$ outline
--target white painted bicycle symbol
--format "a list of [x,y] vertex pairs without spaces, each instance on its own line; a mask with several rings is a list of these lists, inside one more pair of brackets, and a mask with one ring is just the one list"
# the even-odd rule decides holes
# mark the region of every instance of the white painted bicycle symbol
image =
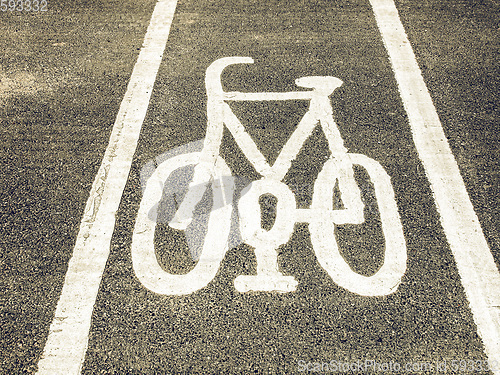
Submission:
[[[366,296],[388,295],[396,290],[406,269],[406,245],[390,179],[381,164],[365,155],[348,153],[334,119],[329,96],[342,84],[341,80],[328,76],[312,76],[296,79],[297,86],[313,90],[290,92],[271,92],[251,93],[223,91],[220,78],[223,68],[233,64],[251,64],[254,59],[247,57],[226,57],[213,62],[206,71],[208,127],[202,151],[182,154],[166,160],[159,165],[147,182],[135,224],[132,243],[132,257],[135,274],[144,286],[156,293],[172,295],[190,294],[204,287],[213,280],[226,253],[233,206],[233,196],[224,192],[234,190],[233,181],[224,177],[232,174],[219,152],[224,126],[229,130],[244,154],[262,176],[260,180],[251,182],[238,201],[239,225],[243,241],[254,248],[257,261],[257,275],[239,275],[233,283],[239,292],[258,291],[291,292],[296,290],[297,282],[293,276],[285,276],[279,271],[276,249],[288,242],[293,232],[295,223],[308,223],[314,250],[319,262],[335,283],[354,293]],[[195,165],[193,177],[188,190],[169,226],[179,230],[186,230],[192,220],[194,211],[208,188],[212,188],[213,205],[221,208],[210,212],[208,227],[201,254],[195,267],[187,274],[172,274],[163,269],[158,262],[154,244],[158,203],[162,198],[164,184],[173,172],[189,165]],[[356,164],[365,169],[373,183],[385,240],[384,263],[374,275],[366,276],[353,271],[340,253],[335,234],[335,226],[345,224],[362,224],[364,220],[364,206],[353,168]],[[266,101],[271,100],[310,100],[309,108],[271,167],[227,103],[231,101]],[[310,208],[297,208],[294,194],[282,180],[305,142],[319,123],[326,137],[331,154],[317,177]],[[259,197],[271,193],[277,200],[276,218],[271,229],[265,230],[261,225]],[[333,207],[333,190],[337,182],[344,208],[338,210]]]

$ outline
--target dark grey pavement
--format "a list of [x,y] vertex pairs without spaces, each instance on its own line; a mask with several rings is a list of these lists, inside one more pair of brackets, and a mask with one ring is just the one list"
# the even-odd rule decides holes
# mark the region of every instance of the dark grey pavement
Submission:
[[[118,215],[109,258],[95,307],[83,373],[157,374],[166,373],[297,373],[300,361],[317,362],[369,360],[399,363],[486,359],[449,246],[441,228],[430,188],[417,154],[390,64],[368,1],[190,1],[180,0]],[[173,148],[204,137],[207,122],[204,71],[214,60],[226,56],[252,56],[256,64],[228,67],[222,78],[226,90],[253,91],[295,91],[294,78],[310,75],[334,75],[345,82],[331,97],[335,116],[348,151],[367,155],[381,163],[391,178],[407,244],[408,268],[397,293],[384,297],[361,297],[336,285],[317,262],[306,223],[297,225],[290,241],[280,248],[279,263],[284,274],[293,276],[300,282],[296,293],[238,293],[232,284],[236,276],[255,272],[255,257],[250,246],[240,245],[229,250],[214,281],[201,291],[185,296],[161,296],[148,291],[135,277],[130,254],[132,232],[141,197],[140,170],[148,161]],[[0,107],[2,175],[0,237],[1,298],[0,303],[0,374],[35,373],[60,293],[86,201],[148,25],[154,2],[49,2],[44,14],[1,12]],[[492,1],[395,1],[497,266],[500,262],[499,213],[500,204],[498,146],[499,131],[498,46],[499,3]],[[237,104],[231,106],[267,158],[273,160],[307,108],[302,102]],[[371,275],[383,261],[383,243],[377,209],[365,211],[367,224],[337,228],[342,255],[358,273]],[[328,154],[324,135],[316,130],[285,179],[290,186],[311,186]],[[259,178],[226,131],[221,150],[233,174],[252,180]],[[173,259],[180,239],[166,229],[157,236],[165,245],[159,252],[160,259]],[[368,207],[373,200],[371,186],[363,171],[358,171],[358,182],[366,187],[363,197]],[[184,272],[194,265],[187,255],[169,264],[173,271]],[[298,204],[305,208],[311,203],[310,189],[301,190]]]
[[44,345],[72,251],[89,191],[109,140],[109,135],[147,28],[154,3],[140,2],[83,2],[50,1],[46,13],[1,12],[0,94],[1,151],[2,167],[0,256],[1,280],[1,308],[0,372],[7,374],[33,372]]

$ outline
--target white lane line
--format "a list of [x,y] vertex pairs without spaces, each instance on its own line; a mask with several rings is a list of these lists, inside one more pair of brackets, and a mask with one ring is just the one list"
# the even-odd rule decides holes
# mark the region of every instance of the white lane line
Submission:
[[126,93],[120,107],[101,166],[94,181],[86,207],[61,294],[43,353],[38,365],[38,374],[80,374],[87,347],[92,313],[102,276],[110,251],[110,243],[115,224],[115,217],[128,176],[139,136],[168,37],[177,2],[176,0],[159,0],[154,9],[137,62],[134,67]]
[[[433,191],[441,222],[453,253],[479,334],[483,341],[486,353],[490,361],[499,360],[500,350],[500,275],[493,258],[467,193],[456,162],[451,152],[433,103],[425,84],[412,49],[405,32],[393,0],[370,0],[384,43],[389,55],[402,98],[409,120],[415,144]],[[500,374],[498,369],[493,373]]]

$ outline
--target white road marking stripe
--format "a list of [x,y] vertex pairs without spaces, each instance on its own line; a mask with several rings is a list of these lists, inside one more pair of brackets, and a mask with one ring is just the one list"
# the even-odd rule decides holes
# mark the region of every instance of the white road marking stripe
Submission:
[[134,67],[126,93],[120,107],[101,166],[93,184],[84,214],[61,294],[43,353],[38,365],[38,374],[80,374],[87,347],[92,313],[102,276],[110,251],[110,243],[115,224],[115,217],[128,176],[138,140],[169,33],[177,2],[176,0],[159,0],[155,7],[138,59]]
[[[405,32],[393,0],[370,0],[385,45],[388,52],[413,134],[413,139],[431,185],[443,227],[452,250],[479,334],[483,341],[486,354],[491,361],[497,360],[500,352],[500,275],[482,231],[477,217],[467,193],[456,162],[450,149],[434,106],[423,79],[412,49]],[[493,373],[500,374],[498,369]]]

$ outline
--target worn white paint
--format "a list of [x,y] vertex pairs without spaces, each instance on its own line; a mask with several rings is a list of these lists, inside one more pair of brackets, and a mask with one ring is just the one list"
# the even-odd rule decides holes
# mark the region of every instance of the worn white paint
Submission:
[[[173,169],[196,162],[195,176],[178,218],[169,224],[185,230],[189,222],[197,202],[215,176],[228,169],[218,156],[223,124],[228,127],[244,152],[264,179],[250,185],[251,194],[240,201],[240,210],[249,213],[243,216],[241,225],[246,241],[255,245],[258,262],[258,275],[239,276],[235,284],[239,291],[292,291],[297,286],[293,277],[281,275],[277,265],[275,247],[287,241],[295,221],[310,222],[313,243],[320,263],[335,281],[349,290],[364,295],[386,294],[394,291],[406,266],[406,250],[389,177],[378,163],[362,155],[347,154],[328,107],[320,100],[328,97],[323,88],[334,89],[335,77],[306,77],[297,81],[298,86],[315,88],[311,91],[287,93],[255,93],[223,92],[209,87],[219,76],[207,74],[209,124],[202,154],[188,154],[165,162],[153,179],[141,205],[146,210],[161,198],[160,184]],[[39,374],[78,374],[84,359],[92,311],[109,250],[116,214],[169,31],[176,5],[176,0],[160,0],[156,5],[147,34],[123,101],[101,166],[92,188],[46,345],[39,366]],[[408,116],[417,148],[434,192],[443,227],[451,246],[478,329],[490,360],[500,353],[499,315],[500,297],[500,278],[466,191],[392,0],[371,0],[379,28],[390,57]],[[133,250],[134,267],[139,278],[147,287],[160,293],[175,294],[189,293],[204,286],[213,278],[224,252],[221,240],[226,234],[232,202],[219,202],[220,211],[211,215],[204,254],[190,276],[165,274],[155,261],[153,239],[155,223],[141,215],[134,231],[135,238],[145,239],[145,245],[140,245],[137,239]],[[386,242],[386,257],[380,270],[369,278],[354,273],[338,254],[332,230],[334,224],[361,223],[359,192],[352,182],[351,169],[356,163],[367,170],[374,184]],[[225,102],[232,100],[312,100],[309,110],[271,168],[267,162]],[[323,168],[315,188],[315,197],[311,209],[292,209],[290,192],[281,182],[291,163],[316,124],[319,119],[330,144],[332,158]],[[270,192],[278,197],[278,225],[267,233],[257,228],[258,200],[260,195]],[[349,207],[342,213],[334,212],[325,204],[337,178]],[[233,57],[219,60],[212,68],[220,73],[225,66],[236,63],[252,63],[250,58]],[[214,201],[225,194],[215,194],[221,187],[214,182]],[[219,238],[214,234],[217,228],[222,228]]]
[[80,373],[86,352],[92,312],[106,262],[109,255],[111,239],[115,224],[115,217],[129,172],[141,128],[148,106],[151,94],[168,36],[176,5],[176,0],[159,0],[156,5],[125,95],[120,107],[102,163],[92,187],[70,262],[61,294],[43,353],[38,365],[38,373],[50,375],[67,375]]
[[[212,186],[213,204],[217,209],[210,212],[207,231],[201,255],[194,269],[185,274],[171,274],[163,270],[158,263],[154,243],[154,239],[157,220],[157,209],[163,193],[164,185],[171,173],[182,167],[199,163],[201,153],[191,153],[180,155],[166,161],[159,165],[148,181],[138,213],[132,239],[132,257],[134,272],[143,285],[155,293],[175,295],[189,294],[203,288],[214,278],[227,249],[227,239],[230,231],[232,207],[232,195],[228,202],[223,202],[225,191],[233,191],[233,186],[223,186],[222,183],[233,184],[229,179],[220,177],[230,175],[230,170],[222,158],[217,158]],[[205,185],[201,183],[202,190]]]
[[[332,222],[323,212],[333,214],[337,212],[341,215],[342,211],[349,212],[349,210],[332,210],[332,195],[335,179],[338,178],[340,190],[343,198],[350,188],[342,185],[342,175],[338,173],[345,168],[337,166],[334,159],[329,160],[325,165],[319,175],[315,184],[312,206],[316,213],[309,225],[312,243],[319,262],[337,284],[356,294],[367,296],[388,295],[396,290],[405,271],[407,258],[405,241],[397,207],[389,176],[378,162],[363,155],[357,154],[348,154],[351,164],[347,169],[352,172],[352,165],[363,166],[373,182],[380,215],[380,219],[385,240],[385,252],[383,264],[377,272],[370,276],[363,276],[353,271],[343,258],[339,251],[334,233],[334,224],[350,223],[349,219],[341,216],[339,221],[334,215]],[[354,222],[356,222],[356,211],[363,208],[358,206],[354,211]]]
[[[500,353],[500,275],[483,233],[476,214],[470,201],[456,162],[450,149],[435,108],[422,76],[393,0],[370,0],[386,48],[388,52],[401,95],[408,117],[417,151],[431,185],[442,225],[454,256],[461,279],[479,334],[483,341],[486,353],[491,361],[498,360]],[[495,369],[494,374],[500,374],[500,369]]]
[[[258,291],[290,292],[296,290],[297,282],[292,276],[284,276],[279,270],[276,249],[287,242],[293,232],[295,222],[294,218],[295,196],[287,185],[273,179],[262,179],[251,183],[242,193],[238,206],[241,236],[244,242],[254,247],[257,261],[257,275],[240,275],[235,280],[235,287],[239,292]],[[276,217],[273,227],[268,231],[261,227],[261,208],[259,204],[259,197],[265,194],[271,194],[277,198],[277,210]]]
[[[334,120],[329,96],[343,83],[338,78],[313,76],[296,79],[297,86],[313,90],[288,93],[260,93],[224,92],[219,77],[227,65],[253,63],[249,57],[227,57],[215,61],[207,70],[206,78],[208,123],[203,149],[196,161],[194,176],[184,199],[169,226],[183,231],[190,224],[196,207],[210,182],[223,173],[228,173],[227,167],[217,170],[216,165],[223,163],[218,155],[225,124],[248,160],[263,177],[251,183],[242,193],[238,206],[241,236],[244,242],[254,247],[257,261],[257,275],[239,275],[235,280],[235,287],[239,292],[259,291],[290,292],[296,290],[297,282],[292,276],[285,276],[279,270],[276,249],[290,240],[296,222],[310,222],[312,240],[319,262],[336,283],[353,292],[369,296],[390,294],[396,289],[406,269],[406,246],[390,180],[380,164],[363,155],[349,154],[343,144],[340,132]],[[164,162],[148,184],[134,231],[133,248],[134,270],[145,286],[158,293],[173,294],[190,293],[207,285],[214,278],[225,251],[215,249],[215,242],[222,250],[223,244],[219,242],[228,236],[231,213],[231,203],[210,216],[210,222],[221,229],[217,239],[209,229],[205,241],[208,262],[200,265],[203,255],[194,270],[185,275],[173,275],[166,272],[157,264],[153,240],[155,224],[147,214],[161,200],[162,186],[173,171],[184,166],[189,161],[178,157]],[[365,168],[374,183],[386,245],[384,263],[374,275],[367,277],[354,272],[339,253],[333,227],[340,224],[360,224],[364,222],[363,207],[360,192],[354,177],[353,165],[359,165]],[[271,167],[226,101],[247,100],[298,100],[310,100],[309,109],[279,154]],[[322,127],[329,144],[331,158],[324,166],[315,184],[312,208],[308,209],[297,209],[294,194],[282,181],[303,145],[318,124]],[[277,199],[277,216],[272,228],[268,231],[261,228],[259,197],[265,194],[273,194]],[[345,208],[340,210],[333,209],[333,191],[337,181]]]

